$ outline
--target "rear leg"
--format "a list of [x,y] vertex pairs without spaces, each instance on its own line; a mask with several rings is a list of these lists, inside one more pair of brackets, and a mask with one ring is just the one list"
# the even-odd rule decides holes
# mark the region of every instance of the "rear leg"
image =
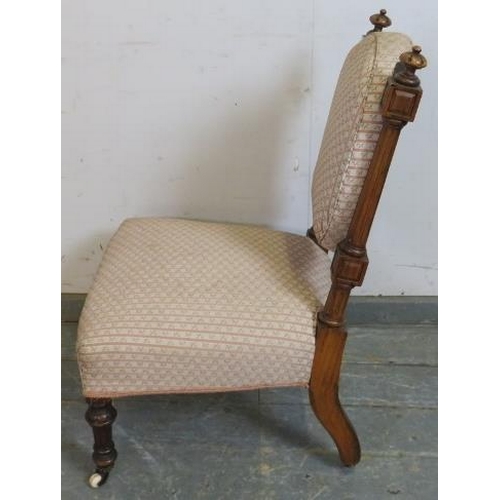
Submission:
[[361,454],[359,441],[354,428],[341,405],[338,394],[340,369],[347,333],[341,328],[329,328],[318,323],[316,343],[316,348],[309,389],[310,402],[316,416],[335,442],[342,462],[347,466],[353,466],[359,462]]

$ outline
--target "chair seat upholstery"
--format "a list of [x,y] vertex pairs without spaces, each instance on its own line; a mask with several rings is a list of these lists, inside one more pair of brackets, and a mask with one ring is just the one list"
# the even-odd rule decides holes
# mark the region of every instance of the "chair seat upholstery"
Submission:
[[323,304],[330,286],[329,257],[308,238],[255,226],[204,222],[164,218],[138,218],[126,220],[112,238],[106,250],[81,315],[78,332],[77,352],[84,395],[88,397],[114,397],[143,394],[166,393],[210,392],[308,384],[314,355],[316,314]]

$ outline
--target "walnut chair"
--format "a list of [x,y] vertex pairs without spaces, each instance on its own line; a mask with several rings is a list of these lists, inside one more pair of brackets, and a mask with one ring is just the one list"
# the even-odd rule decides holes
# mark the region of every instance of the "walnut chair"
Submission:
[[[415,70],[426,66],[426,60],[405,34],[381,31],[392,23],[383,10],[369,18],[374,26],[348,54],[339,77],[313,177],[313,224],[305,237],[256,226],[157,217],[126,219],[109,242],[81,315],[78,331],[77,354],[83,391],[89,405],[85,417],[93,430],[95,473],[88,479],[92,487],[103,485],[118,456],[112,438],[112,424],[118,414],[112,404],[114,398],[138,395],[235,391],[284,386],[308,386],[313,411],[335,443],[342,462],[349,467],[360,461],[360,446],[356,433],[341,405],[338,394],[340,368],[347,335],[344,316],[352,287],[361,285],[368,265],[366,242],[401,129],[415,117],[422,92]],[[331,261],[328,251],[335,252]]]

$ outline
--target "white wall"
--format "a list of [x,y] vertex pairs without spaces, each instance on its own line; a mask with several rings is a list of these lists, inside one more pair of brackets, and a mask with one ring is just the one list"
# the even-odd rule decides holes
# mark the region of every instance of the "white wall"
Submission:
[[348,50],[370,27],[367,17],[384,6],[394,22],[390,30],[407,32],[422,47],[430,66],[420,73],[425,93],[416,122],[408,125],[403,132],[368,246],[371,263],[364,286],[355,293],[370,295],[437,295],[437,1],[427,0],[412,3],[395,0],[344,2],[325,0],[106,0],[63,0],[63,71],[62,260],[63,292],[87,292],[105,246],[120,222],[126,217],[156,215],[255,223],[302,234],[311,223],[310,183],[338,71]]

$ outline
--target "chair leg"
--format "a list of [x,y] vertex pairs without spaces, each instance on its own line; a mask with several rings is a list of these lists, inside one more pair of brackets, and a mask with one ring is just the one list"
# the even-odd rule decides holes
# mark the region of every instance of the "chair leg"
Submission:
[[340,368],[347,335],[346,331],[340,328],[328,328],[318,325],[315,354],[309,389],[309,393],[311,405],[318,419],[333,439],[338,449],[341,460],[347,466],[352,466],[358,463],[361,456],[359,440],[353,427],[341,405],[338,394]]
[[92,428],[94,437],[94,451],[92,457],[96,466],[95,473],[90,476],[89,481],[90,486],[94,488],[101,486],[105,483],[112,468],[116,460],[117,455],[112,438],[112,424],[116,418],[117,412],[112,405],[112,399],[91,398],[87,398],[88,408],[85,414],[85,419]]

